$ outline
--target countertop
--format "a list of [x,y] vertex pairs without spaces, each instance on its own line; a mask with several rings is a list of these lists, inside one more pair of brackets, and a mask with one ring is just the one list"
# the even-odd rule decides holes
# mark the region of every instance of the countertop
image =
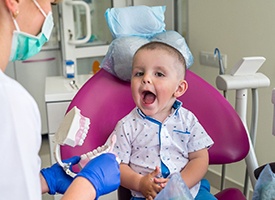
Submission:
[[45,100],[46,102],[67,101],[71,101],[75,95],[78,91],[88,79],[92,77],[92,74],[86,74],[84,75],[78,75],[74,78],[66,78],[63,76],[56,76],[46,77],[45,94]]

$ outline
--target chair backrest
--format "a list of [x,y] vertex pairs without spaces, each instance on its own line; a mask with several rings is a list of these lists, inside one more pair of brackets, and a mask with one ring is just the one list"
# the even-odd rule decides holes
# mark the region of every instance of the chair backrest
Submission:
[[[245,158],[249,150],[249,145],[247,135],[244,127],[238,115],[230,104],[215,88],[198,76],[189,70],[186,71],[186,79],[189,85],[187,92],[179,99],[183,102],[183,106],[193,112],[197,117],[215,143],[209,150],[210,160],[210,164],[223,164],[235,162]],[[68,109],[69,110],[74,106],[78,107],[83,115],[90,118],[91,122],[90,129],[83,145],[82,146],[73,148],[66,146],[61,146],[61,153],[62,159],[68,158],[75,155],[80,155],[96,148],[101,145],[103,145],[114,128],[118,120],[130,112],[135,106],[131,95],[130,84],[120,80],[102,69],[85,83],[73,99]]]

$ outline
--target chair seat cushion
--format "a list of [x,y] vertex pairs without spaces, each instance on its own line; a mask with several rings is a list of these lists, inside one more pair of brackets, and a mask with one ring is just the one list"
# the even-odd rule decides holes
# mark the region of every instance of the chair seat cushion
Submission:
[[236,188],[227,188],[220,192],[215,195],[215,197],[219,200],[234,200],[232,199],[239,200],[246,200],[246,198],[240,190]]

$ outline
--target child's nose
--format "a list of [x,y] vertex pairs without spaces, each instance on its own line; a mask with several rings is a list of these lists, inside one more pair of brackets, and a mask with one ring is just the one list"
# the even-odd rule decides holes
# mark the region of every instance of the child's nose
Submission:
[[150,84],[151,82],[150,76],[148,75],[144,75],[143,80],[142,79],[143,84]]

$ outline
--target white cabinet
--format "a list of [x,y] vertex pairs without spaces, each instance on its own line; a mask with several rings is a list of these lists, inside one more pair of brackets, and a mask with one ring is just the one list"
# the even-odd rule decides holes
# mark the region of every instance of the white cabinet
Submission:
[[[55,145],[54,140],[54,134],[58,128],[63,118],[70,103],[70,101],[65,101],[63,102],[52,102],[46,103],[47,112],[48,122],[49,135],[48,136],[49,140],[50,154],[51,164],[55,163],[54,154]],[[57,200],[61,199],[62,195],[56,194],[58,195],[54,195],[52,199]]]
[[48,133],[47,123],[46,119],[45,96],[44,97],[45,89],[45,81],[46,77],[51,76],[56,76],[61,75],[62,66],[61,65],[61,53],[59,49],[54,50],[44,50],[39,53],[31,58],[25,61],[18,61],[9,63],[5,73],[16,80],[33,96],[35,100],[38,105],[40,112],[42,124],[42,134]]
[[[80,75],[72,79],[68,79],[62,76],[57,76],[47,77],[45,83],[45,94],[44,92],[46,110],[46,114],[48,126],[48,133],[50,150],[50,154],[51,164],[53,164],[56,162],[54,156],[54,147],[55,149],[54,135],[59,127],[59,126],[63,119],[69,105],[71,101],[77,92],[77,89],[72,88],[70,84],[72,80],[75,80],[79,88],[92,76],[90,75]],[[54,195],[54,200],[60,200],[62,196],[60,195]]]
[[51,163],[51,164],[55,163],[55,160],[53,156],[54,148],[55,144],[54,143],[54,134],[57,130],[59,126],[63,119],[67,109],[70,103],[70,101],[65,101],[61,102],[50,102],[46,103],[47,114],[48,120],[49,138],[49,143],[51,155],[50,153]]
[[[108,50],[108,47],[112,39],[111,35],[104,17],[104,13],[106,9],[112,7],[112,1],[110,0],[75,1],[71,0],[66,0],[61,3],[59,8],[61,17],[60,17],[62,28],[60,29],[61,33],[62,57],[63,55],[64,60],[73,60],[76,64],[76,74],[81,74],[90,72],[93,65],[98,62],[101,62]],[[65,68],[63,71],[65,75]]]
[[80,88],[92,75],[79,75],[73,79],[69,79],[62,76],[54,76],[46,78],[45,89],[45,94],[44,92],[46,107],[46,113],[48,129],[50,148],[50,155],[52,164],[56,162],[53,156],[54,140],[54,135],[59,127],[63,119],[69,105],[74,96],[78,90],[72,87],[71,84],[72,80],[75,80],[75,84]]

